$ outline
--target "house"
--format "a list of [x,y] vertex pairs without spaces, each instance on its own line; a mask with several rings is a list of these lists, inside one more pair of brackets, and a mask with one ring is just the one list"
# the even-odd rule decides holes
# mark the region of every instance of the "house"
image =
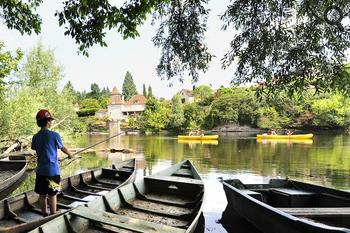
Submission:
[[193,91],[187,89],[183,89],[178,93],[180,96],[182,104],[183,103],[193,103],[195,99],[193,93]]
[[108,110],[106,109],[101,109],[96,112],[95,113],[95,117],[98,119],[103,119],[108,118]]
[[111,102],[108,106],[107,109],[108,115],[111,121],[116,121],[128,119],[129,116],[133,116],[140,115],[145,111],[146,103],[147,99],[142,95],[136,95],[127,101],[124,101],[122,94],[118,91],[116,87],[114,87],[111,94]]

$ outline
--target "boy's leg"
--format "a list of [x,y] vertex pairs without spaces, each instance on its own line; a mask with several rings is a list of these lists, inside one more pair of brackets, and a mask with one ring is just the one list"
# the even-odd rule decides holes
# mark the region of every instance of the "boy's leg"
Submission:
[[39,202],[41,210],[43,215],[46,216],[48,215],[47,210],[47,204],[46,195],[40,195],[39,198]]
[[57,196],[56,194],[54,195],[49,195],[49,200],[50,210],[50,214],[52,215],[56,213],[57,207]]

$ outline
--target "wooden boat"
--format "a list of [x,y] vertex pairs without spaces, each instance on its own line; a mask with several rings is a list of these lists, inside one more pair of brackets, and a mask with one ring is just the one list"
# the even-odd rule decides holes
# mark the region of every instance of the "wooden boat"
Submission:
[[19,157],[18,156],[14,158],[10,157],[9,156],[9,160],[0,160],[0,200],[5,198],[6,197],[13,191],[24,181],[26,169],[27,169],[27,161],[24,155]]
[[189,145],[196,144],[205,144],[214,145],[218,145],[219,141],[217,140],[178,140],[178,143],[185,144],[191,144]]
[[110,168],[101,168],[84,172],[67,178],[62,179],[61,184],[62,188],[62,192],[58,194],[57,199],[58,213],[54,215],[43,217],[38,201],[39,195],[32,190],[4,200],[0,202],[0,232],[26,232],[60,215],[77,206],[86,204],[90,201],[107,193],[114,189],[134,181],[136,173],[135,164],[135,159],[125,161]]
[[[244,184],[238,179],[222,181],[228,202],[226,210],[231,212],[237,214],[249,222],[261,232],[278,233],[350,233],[350,193],[348,192],[306,183],[298,181],[285,179],[271,179],[267,184]],[[224,226],[231,227],[232,222],[227,218],[223,217],[222,222]]]
[[54,232],[60,233],[69,232],[160,232],[177,233],[194,232],[201,214],[204,201],[204,183],[191,162],[187,160],[179,163],[163,171],[147,177],[113,191],[89,203],[84,207],[79,207],[39,227],[31,232],[39,233]]
[[255,140],[259,143],[266,144],[279,144],[277,143],[286,144],[306,144],[310,145],[313,144],[313,139],[279,139],[281,138],[275,139],[258,138]]
[[177,139],[180,140],[217,140],[219,137],[219,135],[190,135],[192,136],[186,135],[178,135]]
[[303,134],[287,135],[272,135],[262,134],[258,134],[257,137],[257,139],[296,139],[311,139],[313,138],[313,134]]

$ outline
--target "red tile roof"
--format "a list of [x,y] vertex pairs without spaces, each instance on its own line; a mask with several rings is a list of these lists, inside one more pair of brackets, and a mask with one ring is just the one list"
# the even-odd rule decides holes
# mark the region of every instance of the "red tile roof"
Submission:
[[125,104],[130,105],[140,104],[144,104],[148,101],[147,100],[143,95],[136,95],[134,96],[125,103]]

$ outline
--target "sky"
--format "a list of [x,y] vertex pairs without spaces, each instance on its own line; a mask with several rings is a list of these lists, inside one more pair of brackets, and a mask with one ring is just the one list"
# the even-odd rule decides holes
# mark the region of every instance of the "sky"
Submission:
[[63,79],[60,86],[62,86],[70,80],[77,91],[89,91],[92,83],[97,83],[101,88],[108,87],[111,91],[115,85],[121,91],[126,72],[129,71],[132,75],[136,86],[139,93],[142,93],[143,83],[147,87],[150,85],[155,96],[169,99],[180,90],[184,88],[188,89],[192,89],[193,85],[199,86],[203,84],[212,86],[213,90],[223,86],[229,86],[234,74],[234,67],[230,67],[225,70],[222,69],[220,60],[229,49],[229,45],[234,36],[234,30],[221,31],[222,24],[218,16],[224,12],[230,0],[210,1],[208,6],[211,10],[208,21],[208,25],[205,42],[208,47],[210,52],[215,55],[212,59],[209,69],[206,73],[200,73],[200,77],[197,83],[193,84],[189,76],[183,84],[176,79],[172,80],[172,86],[169,86],[169,81],[162,80],[157,76],[156,67],[159,62],[161,50],[153,45],[152,38],[155,34],[157,28],[150,25],[151,19],[147,20],[145,24],[139,27],[140,38],[123,40],[115,29],[107,33],[106,41],[109,47],[101,47],[96,45],[89,49],[89,58],[77,53],[78,47],[70,36],[64,36],[64,28],[58,26],[58,21],[54,14],[56,10],[61,9],[60,1],[50,1],[46,0],[37,12],[41,15],[43,21],[41,34],[37,35],[21,35],[17,30],[10,30],[0,23],[0,40],[4,41],[6,50],[12,51],[18,48],[22,49],[27,54],[40,40],[45,48],[53,50],[55,55],[56,60],[63,69]]

